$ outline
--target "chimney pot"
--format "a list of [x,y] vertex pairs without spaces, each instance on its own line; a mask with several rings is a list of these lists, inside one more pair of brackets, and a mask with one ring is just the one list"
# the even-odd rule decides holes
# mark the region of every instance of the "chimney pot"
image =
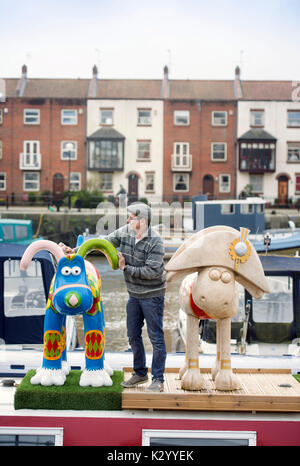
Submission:
[[94,65],[93,68],[93,76],[97,76],[98,74],[98,69],[96,65]]
[[235,69],[235,75],[239,77],[240,77],[240,68],[238,65]]
[[24,64],[22,67],[22,73],[26,78],[27,74],[27,66]]

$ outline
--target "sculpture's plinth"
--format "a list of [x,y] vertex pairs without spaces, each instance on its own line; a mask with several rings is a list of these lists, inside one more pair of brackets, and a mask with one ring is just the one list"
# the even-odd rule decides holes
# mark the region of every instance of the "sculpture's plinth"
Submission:
[[[151,382],[129,389],[124,389],[122,396],[122,409],[145,409],[170,410],[231,411],[250,411],[273,412],[300,412],[300,384],[288,369],[234,369],[240,380],[242,389],[226,392],[215,390],[209,369],[200,369],[205,379],[204,388],[200,391],[187,391],[181,389],[181,383],[178,376],[179,369],[167,369],[165,373],[164,392],[151,394],[145,390]],[[129,378],[133,368],[124,368],[124,380]]]
[[111,378],[113,382],[113,386],[93,387],[83,387],[79,386],[79,382],[81,371],[74,370],[70,372],[63,386],[49,386],[31,385],[30,380],[35,374],[36,370],[30,370],[26,375],[17,389],[15,395],[15,409],[36,409],[59,410],[121,410],[121,394],[123,389],[120,384],[123,380],[123,372],[115,371]]

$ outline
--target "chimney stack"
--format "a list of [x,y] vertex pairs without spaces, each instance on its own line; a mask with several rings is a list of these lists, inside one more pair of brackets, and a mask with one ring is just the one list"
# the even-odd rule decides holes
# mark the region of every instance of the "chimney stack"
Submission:
[[27,66],[24,64],[22,67],[22,76],[25,80],[27,77]]
[[18,82],[16,87],[15,94],[18,97],[22,97],[23,94],[25,89],[27,78],[27,66],[24,64],[22,67],[22,73],[21,77]]
[[97,78],[98,74],[98,69],[96,65],[94,65],[92,72],[93,70],[93,77]]
[[97,89],[98,73],[98,69],[96,65],[94,65],[92,71],[92,77],[89,83],[88,93],[88,97],[96,97],[97,95]]
[[241,75],[241,71],[239,66],[238,65],[235,69],[235,73],[234,88],[235,99],[239,99],[243,98],[243,94],[242,89],[240,77]]
[[164,76],[162,84],[162,97],[165,99],[169,98],[170,94],[169,83],[169,78],[168,76],[169,70],[167,65],[165,65],[164,70]]

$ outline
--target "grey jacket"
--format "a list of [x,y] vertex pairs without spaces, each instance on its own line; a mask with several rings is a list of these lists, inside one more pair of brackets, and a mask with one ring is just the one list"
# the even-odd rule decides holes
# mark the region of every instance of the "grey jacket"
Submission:
[[165,294],[166,286],[166,273],[164,269],[164,247],[163,242],[159,234],[150,226],[147,235],[136,243],[136,235],[127,225],[118,229],[105,237],[108,240],[117,248],[118,248],[125,258],[126,266],[124,272],[124,277],[129,295],[138,298],[146,298],[162,296]]

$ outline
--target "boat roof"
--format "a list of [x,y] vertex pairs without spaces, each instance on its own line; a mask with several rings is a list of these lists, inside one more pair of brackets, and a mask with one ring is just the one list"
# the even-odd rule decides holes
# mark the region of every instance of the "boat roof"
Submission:
[[0,220],[0,224],[11,224],[16,225],[14,224],[28,225],[32,224],[32,220],[16,219],[5,218],[1,218]]
[[289,256],[267,255],[261,255],[259,256],[266,274],[270,274],[275,273],[279,275],[287,275],[292,273],[296,273],[300,274],[300,257],[296,256]]
[[214,204],[265,204],[266,200],[259,197],[249,197],[245,199],[238,199],[240,200],[232,199],[207,200],[203,201],[196,201],[196,204],[205,204],[209,205]]
[[[19,244],[15,243],[1,243],[0,246],[0,259],[9,257],[12,258],[17,258],[15,259],[21,258],[24,252],[28,245]],[[42,259],[46,259],[51,260],[51,257],[48,251],[40,251],[34,256]]]

